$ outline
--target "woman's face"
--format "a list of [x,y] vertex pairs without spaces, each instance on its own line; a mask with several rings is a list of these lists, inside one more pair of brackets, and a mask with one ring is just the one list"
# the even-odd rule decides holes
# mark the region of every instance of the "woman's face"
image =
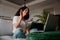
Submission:
[[23,17],[27,14],[28,10],[28,8],[26,8],[23,12]]

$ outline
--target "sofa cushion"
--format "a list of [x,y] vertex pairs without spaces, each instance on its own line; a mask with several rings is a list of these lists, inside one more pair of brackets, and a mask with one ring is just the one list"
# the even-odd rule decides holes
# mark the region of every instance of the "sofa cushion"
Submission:
[[12,34],[12,27],[13,29],[12,25],[12,21],[10,20],[6,20],[0,19],[0,35],[5,35],[10,34],[8,35]]
[[40,33],[42,32],[37,32],[31,33],[28,35],[27,36],[26,40],[60,40],[60,31],[56,31],[54,32],[44,32]]
[[0,40],[12,40],[12,36],[0,36]]
[[0,40],[26,40],[22,38],[13,39],[13,37],[11,36],[0,36]]

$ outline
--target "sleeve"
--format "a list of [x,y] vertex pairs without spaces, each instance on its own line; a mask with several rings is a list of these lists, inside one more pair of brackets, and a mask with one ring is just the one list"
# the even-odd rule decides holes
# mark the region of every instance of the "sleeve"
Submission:
[[17,16],[14,16],[13,19],[13,25],[15,22],[16,24],[18,20]]

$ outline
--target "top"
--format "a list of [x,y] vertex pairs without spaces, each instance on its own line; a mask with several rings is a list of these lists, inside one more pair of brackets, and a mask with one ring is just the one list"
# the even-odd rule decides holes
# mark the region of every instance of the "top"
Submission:
[[[27,22],[22,20],[20,24],[20,27],[19,28],[13,27],[13,32],[14,34],[17,29],[21,29],[24,30],[26,26],[27,23],[25,23]],[[16,24],[18,20],[18,16],[14,16],[13,19],[13,25],[15,22]]]

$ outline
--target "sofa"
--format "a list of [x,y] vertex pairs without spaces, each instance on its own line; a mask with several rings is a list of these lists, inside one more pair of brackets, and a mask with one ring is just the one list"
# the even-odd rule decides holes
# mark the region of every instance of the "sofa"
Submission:
[[0,19],[0,40],[26,40],[21,38],[19,39],[13,39],[12,32],[13,29],[12,22],[11,20],[6,20]]
[[50,32],[36,32],[30,33],[28,36],[27,34],[26,40],[60,40],[60,31],[54,31]]

